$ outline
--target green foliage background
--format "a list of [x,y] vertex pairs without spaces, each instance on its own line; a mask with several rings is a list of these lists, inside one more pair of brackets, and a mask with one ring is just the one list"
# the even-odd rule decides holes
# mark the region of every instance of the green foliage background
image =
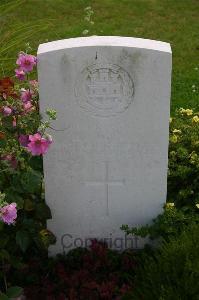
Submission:
[[154,256],[148,256],[142,257],[142,266],[137,274],[137,277],[135,283],[135,288],[132,294],[128,297],[124,297],[124,300],[132,299],[139,300],[137,299],[150,300],[186,300],[188,299],[199,300],[199,286],[198,282],[199,278],[199,258],[198,254],[199,248],[199,226],[195,224],[186,228],[180,235],[170,238],[170,240],[166,242],[164,241],[160,248],[156,252]]
[[[28,0],[0,0],[0,65],[2,65],[6,75],[12,75],[15,62],[16,54],[21,50],[25,50],[25,44],[29,42],[35,53],[39,44],[48,41],[80,36],[82,35],[82,31],[87,27],[84,20],[84,8],[91,5],[95,13],[94,16],[95,25],[91,34],[104,35],[115,35],[139,37],[160,40],[171,43],[173,54],[172,102],[172,111],[177,107],[182,106],[186,108],[190,106],[194,107],[198,106],[199,70],[194,69],[199,67],[198,55],[199,53],[199,41],[198,37],[199,27],[198,17],[199,7],[199,0],[92,0]],[[196,85],[196,92],[192,92],[192,85]]]

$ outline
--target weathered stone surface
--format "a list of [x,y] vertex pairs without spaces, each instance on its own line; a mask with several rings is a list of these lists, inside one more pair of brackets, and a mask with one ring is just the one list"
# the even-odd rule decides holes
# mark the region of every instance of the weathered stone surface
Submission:
[[[52,211],[53,219],[48,222],[48,228],[54,232],[57,237],[57,244],[51,247],[50,253],[54,254],[63,251],[63,242],[66,251],[83,243],[86,238],[112,238],[113,243],[115,238],[124,238],[120,228],[122,224],[138,225],[147,223],[160,212],[166,199],[167,165],[171,64],[171,50],[169,44],[150,40],[120,37],[88,37],[63,40],[40,45],[38,52],[38,70],[40,90],[40,102],[41,112],[50,107],[57,110],[58,118],[54,126],[58,131],[53,131],[54,142],[44,160],[46,200]],[[111,247],[118,248],[119,240]]]

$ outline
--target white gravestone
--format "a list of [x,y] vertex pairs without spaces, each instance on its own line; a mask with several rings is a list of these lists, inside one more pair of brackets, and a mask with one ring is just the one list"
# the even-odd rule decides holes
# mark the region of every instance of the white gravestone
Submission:
[[113,248],[124,247],[123,241],[124,235],[120,228],[121,224],[141,225],[151,221],[161,210],[166,199],[170,94],[171,66],[171,49],[169,44],[163,42],[127,37],[109,37],[95,36],[89,37],[69,39],[47,43],[39,46],[38,55],[38,69],[40,92],[40,107],[42,113],[48,108],[56,109],[58,118],[54,125],[57,131],[52,131],[54,142],[44,160],[45,186],[46,200],[52,211],[52,219],[48,223],[48,228],[57,236],[57,242],[50,250],[50,254],[55,254],[79,246],[84,246],[90,238],[107,239]]

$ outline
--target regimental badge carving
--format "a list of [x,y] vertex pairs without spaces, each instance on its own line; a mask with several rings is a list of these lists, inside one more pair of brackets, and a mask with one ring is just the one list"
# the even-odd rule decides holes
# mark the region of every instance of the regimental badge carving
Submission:
[[76,83],[75,92],[77,101],[81,108],[87,111],[91,112],[95,115],[102,116],[112,116],[125,111],[133,100],[134,90],[134,86],[133,81],[129,74],[121,67],[117,65],[113,64],[103,63],[105,64],[94,64],[82,70],[82,71]]

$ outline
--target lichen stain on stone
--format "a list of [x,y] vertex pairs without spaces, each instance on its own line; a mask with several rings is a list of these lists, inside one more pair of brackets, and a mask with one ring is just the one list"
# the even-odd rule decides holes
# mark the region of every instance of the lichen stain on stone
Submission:
[[141,51],[136,51],[132,54],[129,53],[128,50],[124,49],[122,49],[121,54],[119,60],[121,61],[119,62],[125,65],[129,65],[133,67],[133,69],[138,68],[141,61],[144,57],[142,53],[141,55]]
[[61,73],[64,83],[66,83],[70,81],[71,80],[71,76],[70,72],[71,68],[71,59],[69,59],[69,58],[66,54],[62,54],[64,55],[61,57],[60,65],[60,69]]

